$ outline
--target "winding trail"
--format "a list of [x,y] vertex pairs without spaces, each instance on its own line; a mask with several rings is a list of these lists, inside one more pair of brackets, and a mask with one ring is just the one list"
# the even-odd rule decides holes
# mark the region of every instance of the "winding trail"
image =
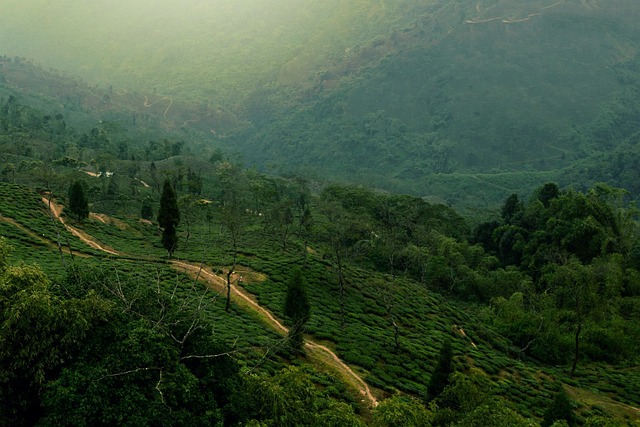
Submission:
[[[345,363],[330,349],[326,346],[306,338],[305,347],[312,352],[321,352],[328,356],[331,364],[338,370],[344,381],[356,387],[362,395],[373,407],[377,406],[378,401],[373,395],[369,387],[359,374],[356,373]],[[257,303],[253,297],[246,291],[242,288],[236,286],[232,286],[231,291],[233,295],[239,298],[253,310],[257,312],[263,316],[269,325],[284,335],[288,333],[289,329],[268,310]],[[216,275],[197,264],[189,263],[183,261],[173,260],[172,264],[194,278],[205,281],[217,290],[224,290],[226,286],[226,279]]]
[[43,196],[42,201],[47,205],[55,219],[59,220],[65,227],[68,231],[77,237],[86,244],[95,249],[113,255],[122,255],[121,253],[112,248],[100,244],[88,234],[65,223],[64,219],[61,217],[62,207],[51,200],[47,197]]
[[173,99],[166,96],[150,104],[149,105],[149,100],[147,96],[145,96],[145,98],[144,107],[148,108],[164,100],[168,100],[169,104],[168,105],[164,111],[164,119],[167,120],[167,115],[173,103]]
[[[307,338],[304,347],[337,371],[345,382],[357,389],[363,397],[363,401],[374,407],[378,405],[378,401],[371,391],[367,383],[343,361],[328,347]],[[61,216],[62,206],[43,196],[42,201],[50,210],[52,216],[63,224],[66,229],[86,244],[97,250],[113,255],[127,255],[114,249],[99,243],[90,235],[67,224]],[[197,264],[172,259],[171,264],[175,269],[185,273],[195,279],[204,281],[210,286],[218,290],[226,288],[226,279],[216,275]],[[269,325],[283,335],[288,333],[289,329],[268,310],[260,305],[250,293],[237,286],[232,286],[232,294],[241,300],[243,304],[261,315]]]
[[464,21],[465,24],[480,24],[494,21],[499,20],[505,24],[511,24],[525,22],[530,20],[535,17],[542,15],[542,11],[555,7],[566,2],[566,0],[562,0],[550,5],[542,7],[539,12],[533,12],[522,18],[497,16],[489,18],[482,19],[480,16],[481,12],[480,1],[476,5],[476,11],[478,16]]

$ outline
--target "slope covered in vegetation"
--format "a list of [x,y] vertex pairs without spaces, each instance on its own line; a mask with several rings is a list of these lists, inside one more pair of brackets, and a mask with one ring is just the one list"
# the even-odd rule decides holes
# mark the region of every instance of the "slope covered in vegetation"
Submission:
[[[36,160],[14,153],[23,165],[6,171],[2,188],[2,230],[14,248],[11,263],[37,260],[52,278],[52,284],[32,267],[11,267],[3,281],[6,337],[21,337],[20,327],[30,328],[67,306],[97,307],[79,329],[67,330],[65,320],[42,332],[61,339],[38,349],[28,349],[3,384],[3,398],[21,423],[28,414],[47,424],[68,416],[89,422],[99,416],[117,423],[136,418],[150,422],[165,408],[191,422],[262,420],[267,423],[300,425],[302,411],[313,406],[316,417],[305,422],[325,426],[329,417],[342,423],[466,425],[481,414],[515,425],[543,419],[559,390],[566,390],[580,418],[611,417],[619,424],[637,418],[639,278],[636,213],[621,191],[600,184],[582,193],[546,184],[525,202],[514,195],[505,200],[499,217],[472,228],[452,209],[417,198],[379,193],[364,188],[322,184],[302,178],[270,178],[215,157],[208,162],[182,155],[152,162],[110,158],[112,174],[94,175],[91,162]],[[380,405],[371,413],[333,377],[315,373],[250,313],[237,307],[225,313],[225,295],[213,295],[202,285],[167,268],[159,230],[153,223],[159,205],[161,177],[166,177],[176,189],[181,216],[175,257],[202,265],[255,295],[256,301],[282,319],[287,283],[295,266],[302,269],[312,310],[306,333],[332,348],[375,388]],[[27,187],[50,191],[63,202],[69,184],[82,181],[92,214],[81,223],[67,215],[66,220],[119,255],[99,255],[50,218],[40,196]],[[51,129],[19,125],[24,116],[47,122],[40,112],[6,101],[13,114],[4,129],[12,139],[21,128],[24,140],[34,144]],[[100,339],[106,355],[131,342],[132,358],[95,360],[94,340],[106,320],[116,343]],[[34,302],[44,298],[56,302],[48,315],[35,305],[32,319],[16,325],[11,314],[35,290]],[[447,340],[451,346],[451,367],[439,395],[432,395],[436,363]],[[119,409],[120,398],[82,385],[104,382],[133,394],[122,397],[140,402],[135,414]],[[215,390],[225,374],[243,390],[259,387],[259,394],[220,397]],[[190,356],[229,353],[229,369],[213,356],[206,366],[193,367]],[[6,355],[36,344],[26,339],[1,342]],[[151,346],[138,335],[157,337],[153,358],[134,349]],[[67,409],[88,399],[95,405],[88,413],[70,413]],[[21,391],[21,403],[10,400],[16,383],[32,384]],[[301,387],[321,387],[297,404]],[[221,344],[200,350],[204,333]],[[172,388],[186,382],[209,395]],[[29,358],[54,357],[42,367]],[[303,370],[278,371],[292,362]],[[255,401],[255,396],[267,396],[274,401]],[[65,129],[66,138],[76,135],[74,129]],[[263,404],[279,410],[265,413]]]
[[[191,1],[150,10],[133,1],[112,9],[64,9],[51,4],[35,22],[70,20],[100,12],[117,26],[118,34],[104,51],[93,50],[87,77],[124,70],[149,81],[113,80],[136,90],[84,83],[13,56],[0,58],[0,384],[1,425],[347,425],[402,426],[545,425],[639,425],[640,259],[637,168],[638,127],[637,4],[630,1],[352,2],[255,2],[254,10],[240,8],[244,2],[216,2],[228,14],[212,15],[207,2]],[[0,31],[26,46],[30,40],[12,37],[31,26],[18,2],[6,2],[15,20]],[[107,39],[108,27],[94,16],[81,22],[95,29],[87,39],[73,39],[68,52],[82,51],[84,44]],[[148,38],[124,53],[117,42],[143,33]],[[220,47],[203,36],[212,23],[219,23]],[[185,38],[167,38],[196,17],[200,18]],[[137,48],[162,53],[141,63]],[[220,60],[213,65],[203,52],[216,52]],[[289,26],[276,25],[285,14],[292,19]],[[269,167],[285,176],[262,174]]]
[[[158,127],[177,132],[176,138],[186,140],[200,151],[211,152],[212,147],[240,153],[246,162],[262,170],[308,174],[428,197],[468,210],[485,203],[493,207],[513,192],[528,193],[548,180],[574,185],[576,179],[563,180],[562,169],[582,159],[589,171],[571,172],[573,177],[617,184],[620,180],[594,159],[617,149],[634,151],[637,130],[638,52],[638,3],[630,0],[609,2],[568,0],[562,1],[411,2],[407,1],[315,2],[205,2],[194,0],[178,5],[124,2],[106,11],[99,5],[77,10],[55,5],[40,7],[9,1],[1,28],[8,55],[35,57],[37,61],[91,79],[88,93],[68,84],[56,89],[65,99],[65,110],[91,111],[93,121],[102,120],[127,128],[135,125],[145,129],[148,140]],[[24,73],[7,73],[6,80],[20,91],[48,91],[40,78],[25,79]],[[52,38],[69,41],[61,53],[37,41]],[[73,36],[87,27],[93,28],[81,37]],[[86,49],[106,43],[103,49]]]

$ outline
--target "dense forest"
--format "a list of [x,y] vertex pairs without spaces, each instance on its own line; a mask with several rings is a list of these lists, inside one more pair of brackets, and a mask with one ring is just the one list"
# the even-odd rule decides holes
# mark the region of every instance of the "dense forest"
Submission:
[[640,71],[638,53],[640,6],[632,0],[349,1],[246,0],[122,1],[79,8],[67,3],[5,1],[0,19],[0,317],[0,426],[62,425],[373,426],[640,426],[640,185]]

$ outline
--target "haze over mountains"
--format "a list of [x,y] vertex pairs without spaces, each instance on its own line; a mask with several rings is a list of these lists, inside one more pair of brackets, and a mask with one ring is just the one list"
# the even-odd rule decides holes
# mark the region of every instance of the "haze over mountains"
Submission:
[[[138,93],[138,102],[165,108],[167,128],[193,127],[202,132],[201,139],[213,146],[241,153],[248,164],[280,172],[298,171],[423,196],[435,196],[450,203],[465,206],[484,200],[493,203],[514,191],[524,193],[545,181],[561,179],[564,185],[603,180],[623,187],[627,182],[602,171],[610,169],[610,159],[591,160],[635,140],[639,73],[638,58],[640,5],[632,0],[448,1],[198,1],[120,1],[101,3],[31,1],[27,3],[7,0],[0,18],[0,38],[5,55],[25,57],[104,87],[114,85],[113,103],[126,91]],[[199,105],[190,116],[180,115],[180,101]],[[579,170],[563,170],[582,158],[590,164]],[[479,188],[486,192],[481,198],[468,196]]]
[[0,1],[0,409],[0,426],[58,425],[449,426],[640,426],[640,179],[640,33],[638,0],[108,0]]

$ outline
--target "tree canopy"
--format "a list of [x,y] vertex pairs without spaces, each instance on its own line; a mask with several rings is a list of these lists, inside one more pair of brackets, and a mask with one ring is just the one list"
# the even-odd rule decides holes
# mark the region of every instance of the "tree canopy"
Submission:
[[82,221],[82,220],[87,218],[89,214],[88,201],[86,196],[81,182],[76,180],[70,185],[68,192],[68,197],[69,209],[74,215],[78,221]]
[[302,271],[298,268],[294,268],[291,274],[287,287],[287,291],[284,303],[283,310],[284,314],[291,320],[291,326],[289,335],[293,348],[298,351],[302,350],[304,343],[303,334],[307,323],[311,315],[311,306],[307,295]]

